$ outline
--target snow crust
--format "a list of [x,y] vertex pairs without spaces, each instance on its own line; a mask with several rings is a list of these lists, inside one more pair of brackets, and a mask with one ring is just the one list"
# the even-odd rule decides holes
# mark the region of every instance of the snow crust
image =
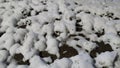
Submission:
[[[0,0],[0,68],[97,68],[107,67],[110,68],[119,68],[120,66],[120,32],[120,6],[120,1],[118,0]],[[78,55],[72,56],[70,58],[66,58],[66,57],[60,59],[60,52],[59,54],[60,49],[59,48],[65,44],[74,48],[78,53]],[[91,57],[91,52],[96,49],[100,45],[95,42],[101,42],[101,41],[105,43],[105,44],[109,44],[113,50],[114,51],[106,51],[101,53],[97,53],[97,57]],[[28,66],[27,64],[23,65],[18,64],[16,60],[12,57],[16,54],[22,54],[23,56],[22,61],[26,61],[28,60],[30,64]],[[51,54],[57,56],[57,59],[52,62],[52,61],[51,57],[44,57],[37,55],[39,54],[37,53],[42,51],[46,51]],[[77,30],[78,27],[82,29]],[[46,63],[50,61],[50,64]],[[74,39],[77,38],[77,40]]]

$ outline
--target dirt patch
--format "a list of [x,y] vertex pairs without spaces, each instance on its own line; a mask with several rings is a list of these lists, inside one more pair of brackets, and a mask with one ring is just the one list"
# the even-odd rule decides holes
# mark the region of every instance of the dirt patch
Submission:
[[60,58],[67,57],[65,58],[69,58],[78,54],[78,52],[72,47],[67,46],[69,45],[64,45],[60,47]]
[[[58,59],[65,58],[63,57],[68,58],[69,58],[73,56],[78,55],[77,51],[73,48],[68,46],[69,45],[64,45],[59,48],[60,58]],[[50,54],[46,51],[42,51],[39,53],[40,57],[44,58],[42,57],[51,57],[52,61],[52,62],[58,58],[54,55]]]
[[17,61],[17,64],[22,65],[29,65],[30,64],[28,60],[27,61],[23,61],[23,57],[25,57],[21,54],[16,54],[12,57]]
[[109,51],[113,51],[112,47],[108,44],[106,44],[102,41],[103,42],[95,42],[100,46],[95,49],[91,51],[90,56],[94,58],[95,56],[96,58],[97,52],[99,54],[103,52]]

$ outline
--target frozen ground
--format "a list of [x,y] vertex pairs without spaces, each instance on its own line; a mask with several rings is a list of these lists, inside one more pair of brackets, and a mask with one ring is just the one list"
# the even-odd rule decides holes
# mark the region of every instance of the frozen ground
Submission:
[[120,68],[120,0],[0,0],[0,68]]

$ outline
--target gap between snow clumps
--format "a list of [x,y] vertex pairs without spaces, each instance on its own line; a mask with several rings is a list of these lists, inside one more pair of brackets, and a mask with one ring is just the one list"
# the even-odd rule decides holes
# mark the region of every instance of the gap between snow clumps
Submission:
[[120,68],[120,6],[120,0],[0,0],[0,68]]

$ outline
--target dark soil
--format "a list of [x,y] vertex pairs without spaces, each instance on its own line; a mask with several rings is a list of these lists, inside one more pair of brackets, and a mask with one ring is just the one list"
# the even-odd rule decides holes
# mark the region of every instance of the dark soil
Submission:
[[[73,48],[68,46],[68,45],[64,45],[59,48],[60,58],[58,59],[65,58],[63,57],[68,58],[69,58],[78,54],[76,50]],[[47,53],[49,52],[43,51],[38,54],[42,57],[51,57],[52,58],[52,62],[58,58],[54,55]]]
[[21,54],[16,54],[12,57],[17,61],[17,64],[22,65],[29,65],[30,64],[28,60],[24,62],[23,59],[23,55]]
[[[60,58],[58,58],[58,59],[65,58],[69,58],[73,56],[78,55],[78,53],[74,48],[69,46],[65,44],[63,46],[59,47]],[[99,42],[95,41],[96,45],[97,43],[98,45],[99,46],[90,52],[90,56],[93,58],[96,57],[97,53],[99,54],[106,51],[113,51],[113,50],[109,44],[105,44],[103,41]],[[16,54],[12,57],[17,61],[18,64],[23,65],[29,65],[30,64],[28,60],[24,62],[23,59],[23,55],[21,54]],[[41,51],[40,53],[39,51],[39,56],[43,58],[46,57],[51,57],[52,61],[51,63],[54,62],[55,59],[56,61],[57,57],[55,55],[51,54],[50,54],[46,51]],[[80,39],[76,38],[73,40],[77,40],[76,41]],[[73,34],[72,36],[74,36]],[[50,64],[49,62],[48,64]],[[76,36],[76,35],[75,34],[75,36]],[[105,67],[104,66],[104,68],[105,68]]]
[[99,54],[106,51],[113,51],[113,50],[109,44],[105,44],[104,42],[95,42],[100,46],[95,49],[91,51],[90,56],[94,58],[95,56],[96,58],[97,52]]
[[[63,46],[59,47],[60,58],[57,59],[65,58],[69,58],[73,56],[78,55],[77,51],[72,47],[69,46],[65,44]],[[97,52],[99,54],[106,51],[113,51],[113,50],[109,44],[105,44],[104,42],[98,42],[96,41],[94,42],[100,46],[96,48],[90,52],[90,56],[93,58],[96,57]],[[18,62],[16,63],[23,65],[21,64],[25,64],[29,65],[30,64],[28,60],[24,62],[25,61],[21,61],[23,60],[23,55],[21,54],[16,54],[12,57]],[[57,57],[55,55],[51,54],[50,54],[46,51],[41,51],[41,53],[40,51],[38,55],[43,58],[46,57],[51,57],[52,61],[53,63],[55,59],[56,61]],[[81,23],[81,19],[80,19],[76,21],[76,31],[78,31],[78,32],[82,30],[82,25],[79,24],[80,21]],[[84,34],[80,34],[76,35],[72,34],[74,35],[70,35],[69,37],[73,37],[78,36],[84,37],[85,39],[89,41],[89,38],[86,38]],[[96,32],[95,35],[96,33],[99,38],[101,36],[104,35],[104,29],[103,32],[99,33],[101,32]],[[58,37],[60,35],[57,35],[61,33],[56,31],[53,35],[54,37]],[[26,28],[26,25],[21,25],[23,26],[19,26],[19,28]],[[74,38],[74,40],[78,41],[79,39],[78,38]],[[5,33],[0,33],[0,36],[3,34]],[[59,20],[58,18],[57,20]],[[118,33],[119,35],[119,32]]]
[[78,54],[77,51],[72,47],[67,46],[69,45],[64,45],[60,47],[60,58],[67,57],[65,58],[69,58]]

